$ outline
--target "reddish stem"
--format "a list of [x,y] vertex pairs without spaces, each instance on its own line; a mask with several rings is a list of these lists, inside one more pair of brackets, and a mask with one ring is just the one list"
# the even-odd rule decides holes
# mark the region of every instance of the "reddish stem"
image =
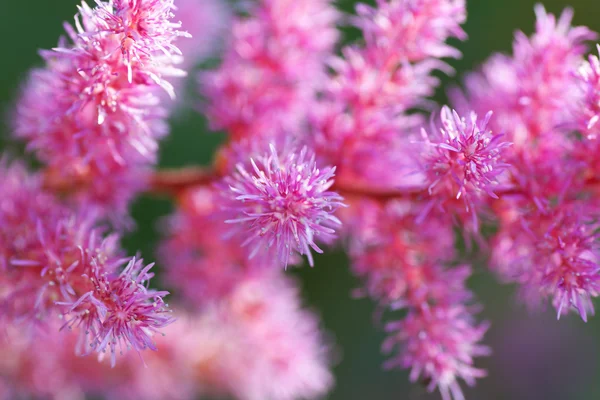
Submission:
[[151,179],[149,192],[156,193],[176,195],[191,187],[198,186],[205,186],[210,184],[219,178],[218,174],[212,169],[200,167],[187,167],[179,169],[164,169],[155,172]]

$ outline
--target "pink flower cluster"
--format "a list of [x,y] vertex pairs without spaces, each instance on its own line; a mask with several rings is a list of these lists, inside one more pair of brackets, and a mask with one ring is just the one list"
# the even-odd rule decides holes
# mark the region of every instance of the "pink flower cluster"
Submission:
[[200,313],[209,325],[203,337],[204,347],[203,373],[198,379],[206,385],[205,391],[244,400],[288,400],[304,398],[319,398],[331,388],[333,380],[329,367],[331,363],[331,349],[320,330],[318,320],[311,312],[302,309],[298,290],[280,267],[279,260],[274,257],[249,257],[249,253],[238,238],[228,236],[228,226],[224,224],[218,208],[221,197],[213,188],[192,188],[185,194],[179,211],[165,222],[168,235],[160,251],[167,270],[167,281],[181,294],[185,304]]
[[186,35],[172,19],[173,0],[120,0],[107,2],[98,1],[93,9],[83,2],[75,19],[75,27],[64,24],[69,40],[61,39],[57,48],[41,52],[47,67],[34,70],[24,87],[16,108],[14,127],[16,136],[27,141],[29,149],[34,150],[40,159],[48,165],[50,171],[61,179],[83,181],[76,194],[84,203],[94,202],[110,210],[115,207],[125,214],[130,199],[144,187],[146,169],[156,161],[158,147],[157,140],[168,133],[166,108],[160,104],[159,93],[164,90],[174,97],[173,87],[166,78],[184,76],[185,72],[175,68],[181,57],[178,49],[173,43],[177,37]]
[[64,205],[51,193],[43,190],[39,176],[29,174],[21,164],[3,165],[0,175],[0,187],[4,195],[0,205],[0,249],[2,290],[0,294],[0,310],[3,323],[35,328],[39,324],[45,325],[58,317],[65,320],[62,328],[78,331],[80,338],[76,351],[80,354],[88,354],[93,351],[103,354],[110,351],[113,366],[117,355],[133,347],[138,352],[147,348],[156,349],[152,338],[157,331],[172,322],[172,317],[162,298],[169,292],[147,289],[147,283],[153,275],[150,271],[152,264],[145,266],[140,259],[124,257],[118,245],[118,235],[114,234],[104,237],[97,215],[87,210],[74,210]]
[[[220,24],[191,23],[198,45],[190,45],[174,13],[187,21],[212,21],[208,14],[226,19],[227,12],[206,0],[96,0],[94,9],[84,3],[56,50],[41,52],[47,66],[32,73],[15,108],[14,131],[45,165],[33,174],[17,162],[2,161],[0,176],[0,316],[7,342],[0,342],[0,398],[50,398],[81,399],[90,394],[115,399],[188,399],[200,395],[227,396],[242,400],[292,400],[321,398],[333,387],[334,344],[326,337],[315,314],[303,307],[298,288],[286,274],[287,266],[316,263],[325,246],[342,245],[348,253],[351,271],[362,281],[355,294],[375,300],[383,318],[399,310],[384,326],[388,336],[382,346],[389,359],[385,366],[410,370],[409,378],[439,392],[444,400],[463,400],[462,381],[471,386],[488,373],[474,363],[491,351],[482,341],[491,324],[476,317],[482,311],[467,283],[474,266],[458,245],[484,258],[502,280],[518,283],[522,299],[534,306],[550,298],[559,316],[575,310],[585,321],[594,311],[592,299],[600,294],[599,198],[600,62],[595,55],[585,58],[589,42],[598,36],[585,27],[572,27],[569,9],[557,18],[537,5],[534,35],[516,34],[512,55],[495,54],[450,94],[455,110],[430,99],[439,84],[438,73],[454,73],[444,59],[462,56],[447,39],[465,40],[465,0],[377,0],[374,5],[358,4],[355,16],[342,16],[328,0],[259,0],[233,19],[220,67],[198,76],[203,109],[211,126],[229,134],[208,170],[150,171],[157,158],[158,140],[168,132],[166,120],[174,106],[160,93],[175,94],[170,78],[182,76],[207,52],[207,32],[222,32]],[[175,291],[178,323],[163,298],[169,293],[149,287],[153,265],[123,254],[114,225],[125,216],[129,201],[143,190],[173,195],[175,213],[162,221],[164,237],[158,247],[165,283]],[[337,23],[348,21],[364,35],[361,41],[339,47]],[[74,356],[98,352],[98,364]],[[143,357],[146,368],[134,354],[161,346]],[[181,49],[191,56],[184,62]]]
[[497,116],[490,123],[491,128],[504,133],[515,145],[505,159],[511,166],[502,183],[506,194],[501,203],[495,203],[498,230],[491,243],[492,267],[506,280],[519,282],[523,296],[531,306],[550,296],[559,316],[573,309],[585,320],[594,311],[590,298],[598,296],[598,248],[596,244],[596,226],[598,219],[598,205],[596,201],[598,164],[595,154],[598,144],[594,131],[595,99],[598,95],[597,59],[592,55],[586,63],[584,56],[588,48],[586,42],[598,36],[585,27],[571,27],[572,12],[568,9],[557,19],[538,5],[536,11],[537,19],[536,30],[531,38],[517,32],[512,55],[496,55],[486,62],[480,71],[467,76],[465,94],[456,96],[460,108],[492,108]]

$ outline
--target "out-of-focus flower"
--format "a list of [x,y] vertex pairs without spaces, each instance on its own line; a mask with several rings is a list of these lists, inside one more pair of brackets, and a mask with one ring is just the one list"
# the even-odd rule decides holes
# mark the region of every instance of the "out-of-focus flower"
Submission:
[[411,368],[411,381],[421,379],[425,381],[429,390],[439,389],[444,399],[464,399],[459,384],[461,378],[471,386],[476,379],[485,376],[485,371],[473,366],[475,357],[488,354],[490,349],[479,343],[487,329],[487,323],[477,324],[474,315],[476,307],[471,304],[473,294],[465,287],[465,282],[472,272],[466,264],[446,269],[442,265],[451,263],[456,255],[451,216],[433,210],[420,222],[425,204],[411,200],[397,200],[382,204],[376,201],[361,200],[352,203],[350,208],[341,215],[349,232],[349,252],[354,272],[366,281],[365,293],[377,300],[382,307],[396,309],[405,309],[407,314],[402,320],[388,324],[387,329],[390,335],[383,346],[386,353],[398,349],[386,365],[390,367]]
[[252,245],[251,258],[259,252],[273,252],[283,265],[287,266],[294,251],[307,256],[311,267],[313,263],[311,248],[318,252],[322,252],[315,242],[331,243],[335,238],[335,230],[341,223],[333,214],[342,204],[342,198],[336,193],[329,190],[332,185],[335,168],[327,167],[321,170],[317,167],[314,154],[305,147],[298,151],[290,148],[278,153],[274,145],[270,144],[268,153],[250,160],[250,165],[238,164],[237,171],[223,181],[225,192],[227,222],[234,225],[235,229],[248,238],[241,245]]
[[[597,35],[585,27],[571,27],[572,10],[566,9],[558,19],[539,5],[535,8],[537,18],[536,31],[530,39],[521,32],[517,32],[513,47],[513,56],[495,55],[483,66],[481,72],[469,75],[466,80],[467,100],[456,98],[456,107],[463,111],[472,109],[481,114],[493,109],[495,116],[490,127],[497,132],[504,132],[517,149],[534,146],[535,139],[548,134],[552,134],[553,129],[568,122],[569,114],[572,104],[578,103],[581,96],[577,87],[574,72],[580,65],[582,56],[587,50],[586,41],[595,39]],[[558,135],[552,135],[555,141],[561,139]]]
[[401,321],[389,324],[387,328],[390,332],[395,332],[383,346],[390,349],[397,344],[400,348],[400,354],[395,358],[391,360],[388,366],[398,366],[411,369],[410,378],[413,382],[419,379],[424,379],[427,383],[427,390],[432,391],[438,388],[444,400],[465,400],[457,379],[462,379],[469,385],[474,385],[476,379],[486,376],[486,372],[473,366],[474,357],[487,355],[491,352],[487,346],[479,344],[488,328],[487,324],[474,325],[473,318],[468,309],[461,305],[446,306],[442,305],[433,305],[410,313]]
[[65,181],[86,182],[90,190],[79,193],[78,198],[102,205],[108,209],[125,211],[128,203],[143,183],[124,185],[118,190],[104,192],[108,182],[143,181],[143,174],[134,172],[155,162],[158,146],[157,141],[167,133],[166,109],[160,105],[160,91],[165,90],[173,96],[173,88],[166,78],[185,74],[174,67],[180,58],[171,42],[178,36],[175,23],[169,22],[171,1],[122,1],[106,3],[98,1],[96,10],[83,3],[79,10],[74,28],[69,25],[64,25],[71,42],[61,39],[58,48],[41,53],[46,62],[46,67],[32,72],[17,103],[14,127],[16,136],[27,141],[28,148],[36,152],[37,156]]
[[78,357],[72,349],[77,346],[79,338],[78,333],[59,331],[60,326],[54,320],[44,332],[39,332],[34,340],[15,329],[10,329],[8,336],[9,341],[0,342],[3,357],[0,361],[0,387],[3,383],[11,397],[0,397],[1,400],[33,398],[40,399],[83,400],[91,395],[113,400],[142,400],[147,399],[188,400],[200,391],[196,370],[200,362],[205,359],[212,349],[201,338],[208,336],[208,325],[197,316],[189,315],[182,311],[178,311],[178,323],[170,325],[164,329],[165,336],[161,335],[156,338],[160,351],[144,354],[142,363],[138,354],[131,352],[124,355],[116,366],[112,367],[107,360],[95,361]]
[[408,280],[417,276],[433,276],[439,271],[426,267],[451,260],[455,257],[454,236],[451,217],[437,212],[431,212],[425,220],[418,221],[423,211],[423,206],[407,200],[390,201],[386,204],[363,199],[351,203],[349,208],[340,213],[349,238],[349,253],[353,270],[365,283],[366,294],[385,305],[404,303],[408,288]]
[[177,290],[179,298],[187,304],[197,308],[201,308],[213,302],[226,297],[243,281],[249,278],[262,276],[267,271],[271,271],[279,264],[278,260],[265,257],[248,259],[248,249],[241,246],[243,240],[231,236],[228,225],[224,223],[219,205],[220,196],[215,190],[203,187],[189,189],[183,197],[178,211],[165,222],[165,229],[168,233],[163,241],[159,252],[163,263],[166,267],[165,272],[168,284]]
[[362,29],[369,51],[379,53],[384,59],[394,57],[401,61],[405,60],[412,62],[419,61],[427,58],[460,57],[460,52],[444,42],[449,38],[454,37],[464,40],[467,36],[460,26],[466,19],[466,2],[462,0],[377,0],[375,7],[360,3],[357,7],[358,17],[354,19],[356,25]]
[[[98,227],[93,210],[85,209],[72,211],[51,194],[44,190],[39,176],[30,174],[19,164],[3,165],[0,174],[0,189],[3,195],[0,205],[0,281],[4,286],[0,294],[0,307],[2,317],[12,324],[46,322],[54,317],[67,314],[68,326],[79,330],[82,338],[91,337],[93,348],[100,352],[110,349],[114,360],[116,349],[122,352],[131,347],[139,351],[149,347],[154,349],[151,338],[156,331],[172,321],[162,300],[166,293],[147,289],[144,285],[151,277],[148,267],[144,268],[140,261],[131,260],[122,273],[119,268],[126,260],[119,249],[117,235],[104,236],[104,230]],[[82,347],[80,353],[86,353],[91,349]]]
[[[575,120],[574,126],[586,135],[588,139],[597,139],[599,130],[598,123],[600,120],[600,61],[598,56],[590,55],[587,62],[584,62],[579,69],[577,75],[583,95],[583,99],[572,107]],[[600,54],[600,45],[598,45],[598,51]]]
[[338,35],[335,24],[339,14],[327,0],[308,0],[300,2],[291,0],[263,0],[252,11],[252,17],[235,20],[230,50],[226,54],[222,65],[218,70],[200,75],[201,91],[210,101],[206,106],[206,113],[213,129],[224,129],[236,139],[277,135],[300,135],[302,125],[312,104],[316,101],[317,90],[325,83],[325,61],[331,54]]
[[492,266],[497,269],[506,280],[519,282],[522,295],[530,305],[536,305],[546,298],[551,296],[559,317],[572,309],[578,313],[585,322],[588,315],[594,313],[594,308],[590,298],[598,296],[600,288],[600,256],[596,237],[598,213],[592,211],[586,214],[584,205],[575,203],[571,205],[560,204],[551,210],[532,209],[523,214],[515,214],[511,220],[508,215],[503,218],[501,228],[494,240]]
[[87,395],[103,396],[108,399],[140,400],[145,399],[187,400],[201,394],[227,395],[242,400],[288,400],[321,398],[331,387],[334,380],[329,370],[331,353],[315,315],[302,309],[297,288],[277,271],[272,270],[269,276],[246,279],[224,297],[210,300],[204,308],[193,314],[178,310],[179,321],[163,329],[166,336],[157,336],[160,351],[143,355],[144,362],[133,352],[126,353],[114,368],[105,360],[96,363],[76,357],[72,349],[79,341],[78,335],[71,332],[59,332],[55,322],[49,324],[49,331],[38,335],[33,341],[12,328],[9,333],[10,342],[0,342],[3,356],[0,360],[0,387],[14,398],[44,398],[82,400]]
[[320,398],[332,387],[333,379],[329,370],[330,350],[325,342],[316,317],[310,312],[301,309],[297,288],[286,279],[279,276],[280,271],[274,271],[270,278],[252,279],[242,283],[229,296],[208,309],[203,319],[205,326],[204,340],[207,356],[197,370],[198,376],[209,392],[231,395],[239,400],[291,400],[303,398],[309,399]]

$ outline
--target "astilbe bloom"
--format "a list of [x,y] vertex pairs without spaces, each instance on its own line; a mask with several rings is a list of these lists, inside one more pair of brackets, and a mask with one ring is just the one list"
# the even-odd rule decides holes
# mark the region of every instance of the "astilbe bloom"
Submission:
[[251,17],[234,19],[231,42],[219,69],[200,75],[201,92],[209,101],[205,106],[205,112],[213,129],[224,129],[235,139],[281,135],[302,135],[301,129],[308,112],[325,80],[325,59],[330,56],[339,35],[335,25],[339,14],[328,0],[308,0],[300,2],[292,0],[261,0],[251,11]]
[[[575,126],[580,131],[584,133],[588,139],[597,139],[598,133],[598,123],[600,120],[600,59],[595,55],[590,55],[587,62],[582,63],[577,72],[577,78],[579,79],[580,89],[583,94],[582,100],[572,107],[573,117],[576,122]],[[600,54],[600,45],[597,45],[598,51]]]
[[[152,275],[149,271],[151,265],[144,267],[141,260],[131,259],[124,270],[120,271],[121,265],[127,262],[118,246],[118,238],[115,234],[104,237],[103,230],[97,223],[93,209],[71,210],[43,188],[40,175],[31,175],[19,164],[3,165],[0,175],[0,184],[3,194],[0,210],[0,258],[1,262],[0,281],[5,287],[0,294],[0,307],[4,319],[13,324],[44,322],[66,314],[68,328],[79,328],[81,342],[78,350],[82,355],[92,350],[103,353],[110,349],[114,363],[118,344],[120,352],[131,346],[138,351],[148,348],[155,349],[151,338],[156,331],[173,320],[161,297],[168,293],[147,289],[145,285]],[[92,346],[85,346],[89,340]]]
[[[573,104],[578,103],[581,96],[576,84],[575,70],[580,66],[582,57],[587,50],[586,41],[595,39],[597,35],[585,27],[571,27],[572,10],[566,9],[558,20],[553,14],[548,14],[540,4],[535,9],[537,20],[535,33],[529,38],[521,32],[517,32],[513,46],[513,56],[495,54],[484,64],[480,71],[469,75],[466,80],[467,104],[456,95],[456,106],[461,110],[472,109],[481,114],[493,109],[495,118],[491,127],[494,131],[506,133],[508,138],[518,148],[532,145],[535,139],[552,133],[554,128],[569,121],[569,110]],[[554,136],[553,141],[561,138]]]
[[429,0],[407,1],[402,0],[377,1],[375,7],[362,4],[357,5],[357,16],[351,20],[361,30],[366,42],[362,45],[350,45],[341,49],[342,57],[331,58],[333,73],[323,92],[322,99],[311,113],[311,131],[309,141],[323,162],[338,166],[340,180],[377,186],[384,188],[415,185],[409,172],[414,166],[409,155],[411,150],[406,139],[418,134],[418,128],[424,121],[423,114],[412,112],[416,109],[432,110],[434,106],[427,98],[433,95],[440,80],[432,74],[436,69],[450,74],[453,70],[439,57],[459,57],[460,53],[444,42],[452,36],[463,40],[466,36],[459,25],[466,19],[465,1]]
[[315,315],[301,308],[298,290],[289,279],[282,276],[280,271],[271,270],[271,275],[260,278],[252,278],[240,283],[229,295],[207,307],[202,317],[208,325],[204,342],[207,349],[214,350],[213,356],[206,359],[199,373],[199,380],[204,380],[207,392],[230,396],[242,400],[287,400],[320,398],[332,387],[333,379],[329,370],[330,360],[330,348],[326,343]]
[[313,263],[311,249],[319,253],[323,252],[315,242],[331,243],[335,238],[335,229],[341,222],[333,215],[337,208],[343,206],[342,199],[336,192],[329,190],[333,184],[335,168],[327,167],[319,169],[315,160],[315,155],[306,147],[299,149],[287,148],[280,153],[270,143],[269,152],[250,159],[250,165],[241,163],[237,164],[237,171],[223,180],[224,197],[227,201],[225,208],[226,222],[234,225],[237,231],[248,237],[241,246],[252,245],[251,258],[259,252],[271,251],[284,266],[288,264],[294,251],[306,256],[312,267]]
[[48,399],[83,400],[89,396],[101,397],[110,400],[187,400],[208,389],[211,381],[205,371],[211,362],[216,362],[215,352],[220,350],[214,339],[220,335],[213,330],[219,328],[209,316],[186,313],[183,309],[177,308],[178,322],[164,329],[165,336],[156,337],[160,351],[144,354],[143,363],[135,352],[126,353],[115,367],[106,360],[95,362],[76,356],[73,350],[78,341],[78,333],[59,331],[60,326],[54,321],[33,340],[11,327],[7,335],[9,340],[0,344],[3,357],[0,361],[0,387],[5,387],[5,392],[0,391],[0,399],[4,400],[25,398]]
[[167,269],[167,280],[178,289],[179,301],[198,316],[199,325],[194,334],[195,340],[202,343],[201,350],[191,355],[194,361],[193,370],[201,393],[211,395],[227,395],[240,400],[285,400],[321,398],[331,387],[333,382],[329,367],[331,363],[330,349],[319,327],[318,319],[312,312],[302,309],[298,289],[289,278],[282,276],[283,271],[275,267],[278,262],[275,258],[248,259],[248,253],[237,238],[227,234],[228,226],[224,224],[218,209],[220,197],[212,188],[189,188],[182,198],[178,212],[167,220],[167,235],[161,246],[161,254]]
[[407,314],[402,320],[386,324],[389,335],[382,348],[387,352],[397,351],[386,364],[387,367],[411,368],[410,380],[423,379],[430,391],[438,388],[444,399],[464,399],[458,380],[462,379],[471,386],[477,378],[485,377],[485,371],[473,366],[475,357],[489,354],[489,349],[479,343],[488,327],[487,323],[477,324],[473,313],[478,309],[472,304],[472,294],[465,286],[465,282],[472,272],[468,266],[443,267],[456,258],[451,216],[436,210],[431,211],[425,220],[420,221],[425,205],[408,200],[389,201],[385,205],[374,201],[363,200],[355,202],[344,214],[350,235],[349,252],[354,272],[366,282],[365,293],[377,300],[381,306],[394,309],[405,309]]
[[[489,125],[495,130],[501,129],[514,143],[514,149],[505,156],[511,167],[502,179],[505,195],[501,203],[494,203],[499,231],[492,240],[492,267],[505,280],[519,283],[521,295],[528,304],[536,305],[551,296],[559,316],[569,310],[576,310],[585,321],[593,309],[590,298],[597,296],[596,236],[597,208],[593,178],[597,162],[589,154],[596,142],[587,137],[587,129],[593,115],[581,105],[594,96],[591,87],[585,80],[593,80],[593,64],[584,65],[585,41],[597,37],[585,27],[570,27],[572,12],[567,9],[558,20],[546,13],[542,6],[536,6],[536,31],[530,39],[518,32],[514,46],[514,57],[496,55],[485,65],[481,74],[472,75],[467,79],[468,107],[492,107],[496,115]],[[576,104],[586,115],[572,112]],[[572,129],[579,129],[582,137],[573,134]]]
[[358,17],[354,18],[356,25],[362,29],[368,47],[389,55],[396,54],[406,60],[412,62],[431,57],[437,58],[452,57],[457,58],[461,55],[456,49],[445,43],[448,38],[455,37],[462,40],[466,39],[466,34],[460,25],[466,21],[466,5],[464,0],[377,0],[375,7],[360,3],[357,7]]
[[[342,211],[341,216],[348,234],[348,251],[353,272],[364,282],[364,289],[359,290],[358,293],[367,295],[386,306],[402,303],[408,291],[407,275],[426,273],[423,266],[451,260],[455,258],[454,237],[450,216],[433,210],[424,221],[419,221],[424,207],[409,200],[393,200],[383,204],[373,200],[365,199],[350,199],[350,207]],[[430,251],[435,246],[436,252]]]
[[594,308],[590,298],[599,296],[600,278],[599,252],[596,234],[598,227],[598,212],[583,204],[574,203],[568,204],[563,203],[553,208],[540,210],[535,208],[522,215],[506,216],[499,232],[494,239],[492,265],[506,280],[518,282],[521,286],[521,294],[530,306],[536,306],[550,296],[559,318],[570,310],[576,311],[586,322],[589,314],[593,315]]
[[221,196],[213,188],[199,187],[189,189],[182,197],[178,211],[163,222],[166,233],[159,250],[160,259],[166,267],[165,274],[166,281],[171,287],[176,288],[180,299],[185,299],[185,303],[198,307],[225,297],[243,281],[250,277],[261,276],[267,270],[273,270],[278,264],[277,259],[260,258],[248,259],[250,249],[241,246],[241,238],[231,236],[228,225],[224,223],[220,207]]
[[[115,35],[120,41],[120,49],[123,56],[123,62],[127,66],[128,80],[131,84],[133,77],[133,62],[137,60],[142,70],[146,68],[167,67],[169,64],[160,59],[162,55],[168,60],[176,55],[181,55],[180,51],[173,43],[179,36],[190,36],[179,30],[182,24],[172,21],[174,5],[174,0],[111,0],[108,4],[99,0],[95,0],[98,7],[93,14],[97,17],[97,31]],[[160,79],[160,75],[155,77]]]
[[427,382],[427,389],[432,392],[437,386],[444,400],[464,400],[464,396],[458,382],[459,377],[470,385],[474,385],[476,379],[486,376],[486,371],[472,366],[473,358],[477,356],[488,355],[490,352],[488,348],[478,343],[483,337],[488,325],[473,325],[472,316],[467,308],[461,305],[454,305],[446,306],[434,305],[410,314],[401,321],[388,326],[389,331],[399,331],[384,344],[390,348],[397,343],[401,348],[402,353],[388,365],[391,366],[399,365],[405,368],[411,368],[410,378],[413,382],[421,378]]
[[[50,174],[63,180],[81,183],[75,193],[87,203],[93,202],[106,207],[115,207],[123,213],[129,200],[143,185],[146,167],[156,161],[157,140],[167,134],[166,109],[160,105],[159,93],[164,89],[173,95],[173,88],[165,78],[185,74],[174,67],[179,58],[176,48],[170,43],[178,36],[177,25],[169,21],[171,2],[166,1],[97,2],[97,9],[92,9],[83,2],[76,17],[75,27],[65,24],[70,43],[63,38],[56,49],[40,52],[46,63],[46,68],[34,70],[24,86],[16,108],[14,127],[16,136],[27,141],[28,148],[35,151],[40,160],[48,164]],[[107,196],[106,188],[112,182],[121,189],[107,191],[114,196]]]
[[473,225],[477,226],[475,202],[480,200],[481,194],[485,194],[493,198],[499,198],[494,192],[494,186],[498,184],[498,178],[509,165],[502,161],[504,156],[503,151],[511,143],[501,141],[503,134],[494,134],[487,126],[493,114],[489,111],[483,121],[478,121],[477,115],[471,112],[468,118],[461,117],[453,110],[445,106],[441,111],[441,128],[429,134],[423,129],[424,149],[418,161],[422,166],[428,192],[432,196],[431,207],[435,204],[440,207],[456,207],[452,201],[462,199],[465,205],[465,212],[473,216]]

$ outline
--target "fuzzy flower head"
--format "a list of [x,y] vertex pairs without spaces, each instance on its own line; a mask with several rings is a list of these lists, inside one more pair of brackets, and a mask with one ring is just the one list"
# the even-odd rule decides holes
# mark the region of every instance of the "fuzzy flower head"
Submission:
[[115,234],[107,235],[97,222],[97,216],[91,209],[71,210],[56,197],[42,188],[42,180],[36,175],[31,175],[19,164],[0,169],[0,185],[3,195],[0,205],[0,294],[0,315],[12,324],[25,324],[49,323],[54,315],[66,318],[65,327],[77,329],[81,336],[80,346],[90,343],[86,348],[78,348],[80,355],[95,350],[102,353],[107,349],[111,350],[114,364],[116,351],[122,352],[132,347],[138,351],[148,348],[155,349],[151,336],[172,321],[162,298],[168,293],[147,289],[148,280],[154,275],[150,271],[151,266],[146,266],[133,258],[121,272],[121,267],[126,261],[118,245],[119,236]]
[[582,204],[573,204],[550,210],[531,209],[522,217],[516,216],[511,219],[505,217],[500,231],[493,243],[492,265],[505,279],[517,282],[521,285],[521,295],[530,306],[537,306],[541,301],[550,297],[557,312],[557,318],[571,310],[577,312],[584,321],[595,312],[591,299],[600,295],[600,252],[597,235],[598,225],[597,220],[598,216]]
[[[567,9],[558,17],[546,12],[543,6],[538,4],[535,8],[536,18],[536,32],[529,37],[522,32],[517,32],[513,45],[513,55],[494,54],[483,66],[480,72],[469,74],[466,80],[466,100],[460,95],[456,96],[455,103],[465,109],[472,109],[479,113],[494,110],[495,117],[492,123],[492,128],[497,131],[505,132],[518,149],[534,147],[537,142],[533,139],[552,133],[556,127],[569,122],[571,117],[569,111],[573,104],[578,104],[582,93],[578,92],[574,71],[580,66],[582,57],[587,51],[586,41],[595,39],[597,35],[586,27],[571,25],[573,14],[572,9]],[[557,135],[552,135],[551,141],[565,140]]]
[[368,48],[384,55],[398,54],[402,59],[410,61],[419,61],[426,58],[459,57],[461,53],[444,42],[450,37],[465,39],[466,34],[459,25],[466,21],[466,7],[465,0],[377,0],[375,8],[362,3],[357,6],[358,16],[355,20],[356,25],[363,30]]
[[[600,126],[598,123],[600,120],[600,59],[594,55],[590,55],[588,61],[583,63],[579,69],[577,75],[583,95],[583,99],[573,109],[576,121],[575,126],[587,134],[588,139],[596,139],[600,130]],[[598,45],[598,51],[600,54],[600,45]]]
[[467,308],[459,304],[448,306],[433,305],[411,313],[402,321],[389,324],[387,328],[390,332],[395,332],[383,346],[388,351],[396,345],[400,345],[401,349],[400,355],[389,362],[388,367],[398,366],[411,369],[410,378],[413,382],[419,379],[424,379],[427,383],[427,390],[432,391],[438,388],[444,400],[465,400],[458,380],[462,379],[470,386],[474,385],[476,379],[486,376],[486,371],[473,366],[473,359],[478,356],[488,355],[490,351],[488,347],[479,343],[488,328],[488,324],[484,323],[475,326],[472,317]]
[[95,262],[88,277],[94,288],[83,295],[77,300],[71,303],[59,303],[68,308],[66,327],[77,327],[81,329],[82,344],[86,347],[77,349],[82,355],[90,351],[96,351],[102,354],[109,350],[111,355],[111,365],[115,366],[117,351],[121,354],[132,348],[138,352],[147,349],[158,350],[152,337],[162,328],[174,321],[163,299],[169,292],[147,289],[148,282],[155,275],[149,271],[155,264],[144,265],[142,260],[137,260],[133,257],[127,264],[121,273],[117,275],[105,273]]
[[501,141],[502,134],[493,134],[487,127],[492,114],[488,113],[482,123],[478,121],[476,114],[471,113],[468,119],[460,117],[456,112],[444,107],[441,113],[441,119],[442,127],[437,135],[428,135],[426,131],[422,129],[422,134],[427,146],[423,155],[423,167],[429,192],[434,197],[440,197],[440,201],[463,198],[465,203],[467,212],[471,212],[475,201],[483,192],[493,198],[498,198],[493,190],[499,176],[508,165],[502,161],[502,151],[511,144]]
[[276,270],[271,276],[258,279],[247,279],[225,298],[205,310],[202,314],[203,318],[204,334],[195,336],[203,341],[202,351],[198,353],[198,379],[210,394],[227,395],[240,400],[286,400],[322,398],[332,386],[333,378],[329,369],[331,362],[331,348],[320,326],[317,316],[302,307],[300,294],[294,284]]
[[278,153],[274,145],[270,144],[268,153],[250,160],[251,168],[239,162],[236,172],[223,181],[229,187],[225,195],[228,202],[226,209],[227,215],[232,216],[225,222],[236,225],[237,229],[249,237],[243,244],[253,246],[251,257],[266,249],[273,249],[282,264],[287,265],[294,251],[307,256],[312,267],[313,260],[310,249],[322,253],[315,241],[330,243],[335,239],[335,229],[341,223],[333,214],[338,207],[343,206],[342,199],[337,193],[328,190],[332,185],[335,168],[327,167],[321,170],[317,167],[314,154],[305,147],[298,151],[286,151]]
[[[83,3],[79,8],[74,27],[64,24],[69,40],[61,39],[57,48],[40,52],[46,63],[45,68],[33,70],[15,107],[14,126],[15,136],[26,141],[28,150],[35,151],[38,158],[48,166],[52,175],[68,182],[77,181],[78,190],[85,186],[85,194],[78,193],[76,197],[110,208],[125,210],[128,202],[144,185],[143,170],[156,161],[158,148],[157,140],[167,134],[168,127],[166,123],[167,109],[161,106],[161,96],[165,91],[173,96],[173,87],[165,78],[169,76],[179,76],[183,73],[172,66],[177,61],[169,59],[162,53],[172,51],[170,47],[156,55],[156,49],[152,51],[152,62],[124,62],[124,56],[119,50],[122,40],[121,33],[107,33],[108,26],[104,18],[117,15],[108,12],[112,5],[125,7],[124,2],[104,3],[99,1],[95,10]],[[149,5],[149,1],[128,3],[134,9]],[[138,20],[136,27],[147,33],[146,23]]]
[[163,57],[168,59],[181,54],[180,50],[172,43],[179,37],[183,36],[190,37],[187,33],[180,31],[181,23],[172,22],[174,5],[172,0],[112,0],[106,3],[99,0],[95,0],[97,5],[94,14],[97,19],[98,31],[118,36],[120,43],[119,47],[128,70],[128,81],[132,83],[132,61],[136,61],[143,65],[147,63],[156,63],[156,59]]

